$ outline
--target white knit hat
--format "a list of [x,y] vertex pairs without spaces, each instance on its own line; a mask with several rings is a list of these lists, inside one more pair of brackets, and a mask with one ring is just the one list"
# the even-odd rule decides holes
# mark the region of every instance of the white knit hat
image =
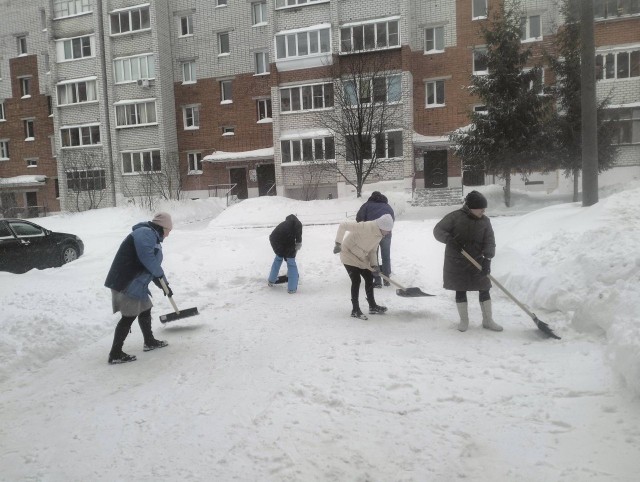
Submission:
[[385,214],[375,220],[376,224],[377,224],[378,228],[384,231],[392,231],[394,223],[394,221],[391,215],[389,214]]
[[173,226],[171,215],[165,212],[159,212],[153,217],[152,222],[166,229],[171,230]]

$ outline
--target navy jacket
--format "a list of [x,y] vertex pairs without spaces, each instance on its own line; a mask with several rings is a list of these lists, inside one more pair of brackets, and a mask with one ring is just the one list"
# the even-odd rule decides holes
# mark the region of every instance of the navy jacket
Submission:
[[358,222],[375,220],[386,214],[390,214],[395,222],[395,217],[393,209],[388,203],[387,197],[377,191],[374,191],[367,201],[360,208],[356,216],[356,221]]
[[276,255],[285,258],[295,258],[296,254],[296,243],[302,243],[302,224],[295,215],[291,214],[286,217],[285,221],[279,224],[272,232],[269,237],[271,245]]

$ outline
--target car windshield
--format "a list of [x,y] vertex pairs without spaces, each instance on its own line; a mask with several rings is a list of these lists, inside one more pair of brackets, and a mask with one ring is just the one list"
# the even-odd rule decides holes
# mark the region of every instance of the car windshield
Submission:
[[43,236],[44,234],[43,230],[39,227],[35,226],[31,224],[19,222],[11,222],[10,225],[12,229],[16,234],[17,236],[24,237],[39,236]]

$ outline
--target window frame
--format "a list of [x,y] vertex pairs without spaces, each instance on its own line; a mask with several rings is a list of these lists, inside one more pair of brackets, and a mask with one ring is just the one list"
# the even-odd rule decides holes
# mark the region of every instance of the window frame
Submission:
[[[117,129],[158,125],[157,108],[157,99],[153,98],[154,99],[140,99],[134,102],[131,101],[115,103],[115,127]],[[151,111],[153,115],[154,120],[150,122],[139,122],[144,117],[149,117]],[[119,119],[125,119],[126,123],[122,125],[119,121]],[[153,105],[153,111],[149,110],[149,105]],[[137,122],[128,122],[134,120]],[[142,110],[144,105],[144,113]]]
[[[262,99],[256,99],[257,122],[263,122],[269,119],[273,119],[272,107],[272,103],[271,98],[266,98]],[[263,110],[264,112],[264,116],[262,116]]]
[[[534,42],[543,40],[542,25],[542,16],[539,12],[535,14],[527,14],[520,18],[520,37],[521,43]],[[531,18],[538,18],[538,28],[540,35],[538,36],[531,36]]]
[[274,6],[276,10],[281,9],[300,7],[320,3],[327,3],[331,0],[275,0],[275,4]]
[[[114,83],[118,85],[136,82],[139,80],[152,80],[156,78],[155,63],[155,53],[146,53],[144,54],[122,57],[113,58],[113,67]],[[133,76],[136,69],[139,75],[135,77]],[[146,76],[142,73],[146,70]],[[127,73],[129,74],[127,79]]]
[[[88,146],[99,146],[103,144],[101,142],[100,123],[90,123],[88,124],[65,126],[60,127],[59,132],[61,149],[67,149],[80,148]],[[84,143],[85,138],[89,138],[92,142],[97,137],[97,142]],[[78,144],[74,145],[71,141],[77,136]],[[64,145],[67,137],[70,142],[68,145]],[[72,135],[72,131],[77,130],[76,135]],[[82,131],[85,129],[89,129],[86,133]],[[65,131],[68,131],[68,135],[65,137]]]
[[[600,52],[596,51],[595,61],[596,69],[596,81],[615,81],[640,77],[640,47],[626,49],[622,48],[609,50]],[[619,60],[620,56],[627,54],[627,63],[626,70],[628,75],[624,77],[619,76],[621,69]],[[613,56],[613,65],[609,71],[609,56]],[[609,72],[613,73],[612,77],[608,75]]]
[[[606,109],[606,119],[615,119],[617,129],[614,136],[613,143],[620,146],[636,146],[640,145],[640,108],[636,107],[622,107],[620,108]],[[637,139],[633,138],[636,133]],[[625,137],[629,137],[628,141]]]
[[[56,40],[56,59],[57,63],[68,62],[91,58],[95,58],[95,39],[94,34],[90,34],[69,38]],[[78,41],[81,44],[78,46],[74,46],[74,41]],[[88,46],[89,51],[89,55],[85,55],[85,50]],[[80,54],[80,56],[75,56],[76,52]],[[70,57],[66,56],[71,53]]]
[[[254,73],[255,76],[264,75],[270,74],[270,68],[268,52],[267,50],[261,51],[254,52],[254,62],[255,66]],[[259,57],[262,57],[263,71],[259,71],[259,67],[260,63],[259,61]]]
[[[438,25],[434,26],[426,27],[424,31],[425,35],[424,54],[432,54],[441,53],[445,52],[445,38],[444,25]],[[433,31],[433,40],[430,40],[433,44],[433,48],[429,49],[428,46],[430,41],[429,39],[429,31]],[[439,40],[441,40],[441,47],[443,48],[438,48]],[[437,34],[437,32],[441,32],[441,39]]]
[[[145,4],[141,5],[129,7],[121,9],[114,10],[109,13],[109,18],[110,36],[118,36],[137,33],[151,30],[150,9],[150,4]],[[128,30],[122,30],[123,19],[123,15],[127,15]],[[120,29],[118,32],[114,32],[114,17],[117,16]],[[134,28],[134,12],[138,13],[139,28]],[[143,26],[146,22],[147,26]],[[144,12],[146,12],[146,19]]]
[[472,75],[486,75],[489,73],[487,60],[485,58],[484,62],[487,63],[486,69],[482,70],[476,70],[476,63],[477,61],[476,54],[485,56],[486,57],[488,52],[486,47],[474,47],[472,54]]
[[203,163],[202,155],[202,151],[187,152],[187,159],[188,175],[196,175],[203,174],[202,161]]
[[[445,79],[433,79],[425,82],[425,108],[438,108],[446,106],[446,100]],[[433,97],[433,102],[429,102],[429,92],[431,86]],[[439,102],[440,99],[443,102]]]
[[[395,74],[381,75],[375,78],[365,79],[357,79],[357,86],[351,87],[352,93],[345,92],[345,102],[349,102],[351,96],[357,101],[354,103],[346,103],[346,106],[351,106],[379,104],[383,103],[390,104],[400,104],[402,101],[402,75],[399,73]],[[376,88],[375,81],[385,79],[385,101],[376,101]],[[399,85],[399,96],[397,100],[390,99],[389,95],[391,91],[390,86],[391,79],[398,79]],[[350,80],[342,81],[342,88],[347,89],[349,85],[353,85],[354,81]],[[368,94],[370,100],[367,102],[363,101],[362,93]],[[362,82],[366,80],[370,83],[367,87],[362,87]]]
[[27,35],[21,35],[16,37],[17,47],[17,52],[19,57],[28,55]]
[[188,14],[186,15],[182,15],[179,19],[180,27],[180,31],[179,38],[192,37],[194,34],[193,14]]
[[221,100],[220,103],[223,104],[228,104],[233,103],[233,81],[230,79],[227,79],[219,81],[220,85]]
[[[472,20],[480,20],[488,18],[488,0],[471,0],[472,14]],[[483,13],[476,15],[476,7],[482,7]]]
[[31,141],[35,140],[35,123],[33,118],[29,118],[31,119],[23,119],[23,124],[25,137],[24,141]]
[[31,96],[31,78],[32,77],[29,76],[25,77],[21,77],[19,78],[20,88],[21,98],[30,98]]
[[184,130],[200,130],[200,104],[194,104],[192,105],[187,105],[182,107],[183,115],[183,126]]
[[0,100],[0,122],[8,120],[6,118],[5,103],[3,99],[1,102]]
[[[224,32],[220,32],[217,34],[218,48],[218,57],[225,56],[230,56],[230,31],[226,31]],[[224,50],[225,46],[222,38],[226,38],[226,51]]]
[[[277,33],[274,37],[276,57],[276,61],[285,61],[313,57],[324,56],[330,53],[332,48],[331,28],[329,24],[324,24],[320,25],[315,25],[305,29],[291,31],[289,30]],[[305,35],[307,52],[306,54],[300,54],[300,48],[299,39],[301,35]],[[295,46],[295,55],[289,55],[289,51],[292,46]],[[313,45],[317,45],[317,52],[311,52]],[[282,48],[283,46],[285,55],[281,57]],[[315,40],[310,36],[314,34]],[[281,38],[284,43],[280,42]]]
[[[300,137],[280,139],[280,155],[281,165],[303,165],[309,162],[331,162],[336,161],[335,136],[327,135],[326,136]],[[330,138],[331,151],[334,157],[326,158],[327,148],[327,143]],[[317,157],[318,145],[318,140],[321,143],[322,157]],[[308,152],[309,146],[311,149],[312,159],[305,159],[305,152]]]
[[[283,87],[279,89],[280,110],[281,114],[286,114],[333,109],[335,105],[335,87],[333,82],[321,82],[317,83],[303,84],[298,85]],[[304,108],[305,102],[305,89],[310,89],[310,98],[311,108]],[[322,107],[316,107],[316,99],[321,98],[316,94],[319,87],[322,91]],[[283,102],[287,97],[289,100],[289,104],[287,108]],[[297,102],[292,101],[294,93],[297,93]],[[331,100],[331,106],[327,105],[327,100]],[[293,109],[296,104],[299,108]]]
[[0,139],[0,161],[6,161],[10,160],[10,152],[9,145],[10,139]]
[[[162,160],[161,151],[158,149],[142,149],[140,150],[126,150],[120,152],[121,166],[121,171],[123,176],[131,176],[162,172]],[[149,159],[144,159],[146,154]],[[125,156],[129,156],[129,158],[125,160]],[[133,159],[135,155],[138,159]],[[145,165],[150,168],[145,169]],[[129,166],[124,165],[128,162]]]
[[[77,79],[56,83],[56,106],[60,107],[65,106],[98,102],[97,89],[97,77],[91,77],[93,78]],[[85,84],[84,90],[84,94],[87,98],[87,100],[81,101],[61,103],[60,88],[65,88],[65,94],[66,99],[71,98],[75,95],[76,99],[80,99],[81,95],[80,84]],[[93,83],[93,93],[96,98],[89,100],[89,91],[90,93],[89,83]]]
[[[340,26],[339,32],[340,44],[340,55],[353,54],[394,49],[401,48],[400,17],[388,17],[364,22],[350,23]],[[393,44],[390,43],[390,25],[395,23],[395,34],[397,43]],[[380,46],[379,36],[382,35],[377,26],[384,24],[384,31],[385,45]],[[344,38],[344,33],[349,30],[348,48],[345,48],[346,44]],[[374,43],[372,47],[367,47],[367,38]],[[356,42],[360,42],[361,39],[362,44],[362,48],[356,49]],[[361,36],[355,34],[356,29],[362,29]],[[368,27],[372,27],[373,32],[367,32]]]
[[[181,63],[182,84],[193,84],[197,83],[197,77],[196,64],[195,60],[186,61]],[[186,77],[187,70],[191,78],[188,81]]]
[[[92,12],[91,0],[53,0],[53,18],[54,20],[82,15],[87,14]],[[75,12],[69,13],[71,4],[74,5]],[[68,11],[66,15],[59,15],[64,10]],[[78,4],[81,8],[81,11],[77,12],[77,8]],[[65,9],[59,7],[64,5],[68,8]]]
[[[91,169],[73,169],[65,171],[66,175],[66,179],[67,189],[71,191],[80,192],[106,190],[106,169],[102,168],[93,168]],[[76,179],[70,178],[70,174],[74,174],[75,172],[77,175]],[[90,177],[88,173],[94,173]],[[73,187],[70,182],[70,181],[73,181]],[[84,172],[84,177],[80,176]],[[95,173],[99,173],[96,177]],[[78,188],[74,187],[78,184]],[[98,187],[95,186],[97,182]]]
[[267,15],[267,2],[263,0],[264,1],[256,1],[251,3],[252,21],[252,26],[260,26],[268,24]]

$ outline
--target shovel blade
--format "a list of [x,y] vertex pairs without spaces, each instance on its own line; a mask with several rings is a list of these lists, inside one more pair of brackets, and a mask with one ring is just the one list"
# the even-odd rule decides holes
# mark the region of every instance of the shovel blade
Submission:
[[548,336],[555,339],[560,339],[562,338],[557,335],[556,335],[548,325],[548,324],[542,321],[534,314],[533,319],[539,330],[546,334]]
[[163,315],[160,316],[160,322],[165,323],[188,317],[199,315],[197,307],[192,307],[194,308],[190,308],[182,310],[178,313],[174,312]]
[[423,292],[420,288],[416,287],[410,287],[403,289],[397,289],[396,292],[397,295],[403,297],[423,297],[436,296],[434,295]]

